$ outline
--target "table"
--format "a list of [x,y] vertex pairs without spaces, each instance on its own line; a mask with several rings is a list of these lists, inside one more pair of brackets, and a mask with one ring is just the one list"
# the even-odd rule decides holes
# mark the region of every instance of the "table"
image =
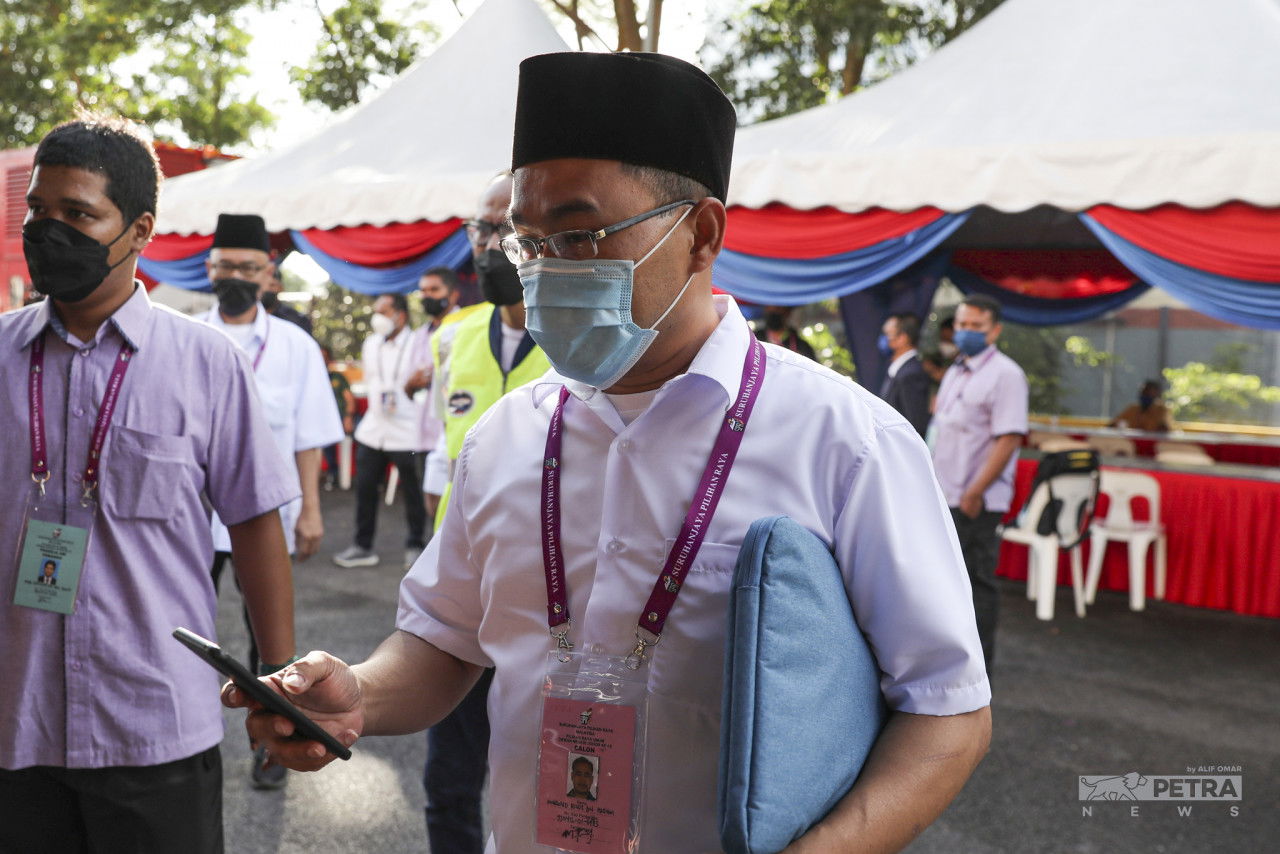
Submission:
[[1280,439],[1261,436],[1242,436],[1220,433],[1186,432],[1157,433],[1128,429],[1063,425],[1033,421],[1030,426],[1032,431],[1057,434],[1084,441],[1090,436],[1119,437],[1133,440],[1138,457],[1154,457],[1157,443],[1164,442],[1188,443],[1200,446],[1217,462],[1224,463],[1280,467]]
[[[1269,469],[1234,466],[1208,471],[1159,467],[1153,463],[1126,465],[1122,458],[1105,457],[1103,467],[1141,471],[1156,478],[1161,488],[1162,515],[1168,539],[1167,601],[1193,606],[1229,610],[1246,615],[1280,618],[1280,474]],[[1099,586],[1103,589],[1128,591],[1127,551],[1124,543],[1109,543]],[[1003,542],[996,574],[1020,581],[1026,579],[1027,547]],[[1027,455],[1017,463],[1014,509],[1006,518],[1011,520],[1028,496],[1038,461]],[[1058,584],[1071,584],[1065,552],[1061,554]],[[1086,567],[1090,543],[1083,544]],[[1148,580],[1148,597],[1154,588]]]

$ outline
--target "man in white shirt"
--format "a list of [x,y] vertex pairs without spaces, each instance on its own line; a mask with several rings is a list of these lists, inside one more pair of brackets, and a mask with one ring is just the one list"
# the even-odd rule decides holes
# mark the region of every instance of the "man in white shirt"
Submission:
[[[520,264],[530,328],[555,369],[505,396],[469,431],[455,473],[453,506],[430,547],[402,584],[397,633],[356,668],[316,651],[271,682],[349,745],[361,734],[413,731],[441,719],[488,665],[496,668],[490,697],[493,853],[539,852],[534,804],[547,660],[560,630],[577,651],[621,657],[638,649],[649,692],[639,823],[640,852],[717,852],[716,773],[727,604],[734,561],[750,523],[783,512],[831,544],[857,617],[879,658],[883,693],[893,713],[854,787],[824,820],[786,850],[790,854],[852,850],[895,850],[906,844],[951,801],[987,749],[990,695],[957,542],[922,441],[899,415],[851,382],[778,346],[756,343],[734,302],[711,293],[711,267],[723,244],[726,192],[736,115],[711,78],[687,63],[655,54],[550,54],[522,62],[514,150],[513,234],[502,245]],[[687,576],[656,587],[679,593],[657,646],[636,645],[647,602],[721,429],[742,430],[741,447]],[[288,723],[255,709],[247,726],[291,767],[313,770],[327,763],[321,745],[283,741]],[[728,409],[751,387],[757,390],[749,425],[727,417]],[[548,508],[561,506],[560,536],[538,543]],[[763,382],[745,383],[758,346],[766,356]],[[544,488],[544,472],[559,472],[560,487]],[[224,703],[246,704],[229,686]],[[552,622],[567,607],[572,624]]]
[[[249,358],[264,412],[277,446],[300,484],[302,496],[279,509],[289,553],[304,561],[317,551],[324,532],[320,504],[319,474],[322,449],[342,439],[342,427],[319,347],[310,336],[293,323],[271,316],[258,301],[274,270],[266,226],[261,216],[220,214],[213,245],[206,267],[219,304],[200,319],[228,335]],[[212,572],[215,588],[232,549],[229,532],[215,513],[211,516],[215,554]],[[257,788],[277,788],[285,783],[281,767],[263,768],[264,755],[257,756],[252,781]],[[259,662],[257,645],[250,630],[249,666],[272,673],[286,662]]]
[[395,293],[380,295],[374,302],[371,323],[373,333],[365,341],[362,350],[362,362],[368,407],[354,434],[356,449],[356,528],[353,546],[334,556],[334,563],[343,567],[373,566],[379,562],[379,556],[373,549],[379,501],[377,491],[388,465],[396,465],[408,529],[405,545],[404,564],[407,569],[421,552],[426,542],[425,513],[421,492],[420,459],[424,448],[420,434],[420,405],[406,394],[406,385],[413,370],[410,356],[413,335],[408,323],[408,303],[404,294]]

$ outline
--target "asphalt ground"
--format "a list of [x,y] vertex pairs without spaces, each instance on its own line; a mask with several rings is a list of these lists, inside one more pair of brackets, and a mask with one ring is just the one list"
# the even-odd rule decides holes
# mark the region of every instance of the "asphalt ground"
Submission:
[[[994,680],[994,733],[990,753],[949,809],[907,849],[915,854],[1098,854],[1118,852],[1280,852],[1280,622],[1151,601],[1143,613],[1129,612],[1126,595],[1102,591],[1085,619],[1074,617],[1068,588],[1059,588],[1054,622],[1037,622],[1022,585],[1004,581]],[[292,773],[284,791],[252,791],[242,713],[228,711],[223,751],[225,849],[233,854],[322,854],[371,851],[393,853],[426,851],[421,776],[426,752],[424,735],[361,739],[350,762],[336,762],[317,774]],[[355,502],[349,492],[323,494],[326,535],[320,554],[295,568],[298,650],[323,648],[351,662],[363,660],[393,628],[398,583],[403,574],[403,507],[381,507],[376,548],[383,562],[372,568],[340,569],[330,556],[350,544]],[[1080,801],[1079,777],[1124,776],[1132,771],[1150,778],[1215,773],[1241,777],[1240,801]],[[241,657],[247,647],[238,594],[224,578],[218,629],[223,646]],[[1225,766],[1239,771],[1200,771]]]

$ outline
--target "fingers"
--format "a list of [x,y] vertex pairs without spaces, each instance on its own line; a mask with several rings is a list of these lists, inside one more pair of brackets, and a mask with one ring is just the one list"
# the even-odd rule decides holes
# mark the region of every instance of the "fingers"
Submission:
[[271,676],[287,694],[301,694],[333,674],[342,662],[325,652],[313,650],[302,658]]
[[[246,720],[246,728],[252,740],[267,747],[272,762],[297,771],[314,771],[324,767],[336,758],[321,743],[310,740],[296,740],[290,737],[294,734],[295,727],[288,719],[260,710],[250,713]],[[332,733],[344,746],[351,747],[358,739],[357,733],[350,728],[339,730],[332,724],[320,723],[324,728]]]

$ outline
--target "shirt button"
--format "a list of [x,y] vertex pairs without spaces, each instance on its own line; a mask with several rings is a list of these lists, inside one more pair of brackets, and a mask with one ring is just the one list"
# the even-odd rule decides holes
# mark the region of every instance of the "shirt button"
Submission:
[[625,439],[620,441],[618,445],[618,450],[625,452],[631,450],[633,446],[633,442],[629,439]]
[[74,414],[76,417],[80,417],[84,415],[84,409],[79,407],[74,410]]
[[89,356],[91,352],[91,348],[85,347],[87,348],[82,348],[79,352],[80,357],[85,357]]
[[81,663],[77,661],[72,663],[71,668],[74,671],[78,672],[81,668]]
[[615,554],[623,550],[624,546],[622,542],[616,538],[611,540],[610,540],[606,547],[606,551],[611,554]]

